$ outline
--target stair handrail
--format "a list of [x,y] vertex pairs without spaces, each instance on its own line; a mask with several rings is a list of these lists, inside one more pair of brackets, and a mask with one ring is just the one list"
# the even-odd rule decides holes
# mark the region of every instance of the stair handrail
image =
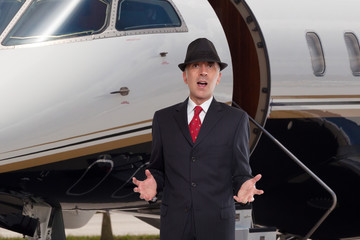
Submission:
[[[305,236],[303,239],[305,240],[310,238],[311,236],[318,228],[335,208],[337,204],[337,197],[334,191],[322,180],[314,173],[303,163],[292,153],[273,136],[263,127],[258,123],[250,116],[249,117],[250,121],[257,127],[276,144],[283,151],[298,165],[314,179],[331,195],[333,202],[331,206],[325,213],[312,228]],[[232,101],[232,102],[236,107],[241,109],[241,108],[236,102]]]

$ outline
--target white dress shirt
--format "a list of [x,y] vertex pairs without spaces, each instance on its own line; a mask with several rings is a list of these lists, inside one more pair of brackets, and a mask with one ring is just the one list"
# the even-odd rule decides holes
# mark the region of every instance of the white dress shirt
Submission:
[[[201,111],[199,115],[201,122],[202,123],[203,123],[205,116],[208,110],[213,99],[213,95],[211,98],[206,101],[202,104],[199,106],[202,107],[203,111]],[[187,111],[188,119],[188,123],[189,125],[194,115],[194,109],[197,105],[192,101],[190,97],[189,96]]]

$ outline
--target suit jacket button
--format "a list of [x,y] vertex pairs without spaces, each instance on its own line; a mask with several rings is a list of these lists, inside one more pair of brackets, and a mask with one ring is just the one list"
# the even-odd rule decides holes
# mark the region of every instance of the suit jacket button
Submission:
[[195,162],[196,161],[196,157],[192,157],[192,162]]
[[193,182],[191,183],[192,187],[196,187],[197,186],[196,183]]

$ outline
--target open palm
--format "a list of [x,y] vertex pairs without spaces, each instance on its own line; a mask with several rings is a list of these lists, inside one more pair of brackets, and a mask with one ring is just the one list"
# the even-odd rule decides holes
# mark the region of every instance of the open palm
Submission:
[[137,180],[134,176],[133,178],[133,182],[137,187],[134,188],[134,192],[138,192],[140,194],[140,198],[145,200],[148,201],[152,200],[156,195],[157,193],[156,188],[157,190],[157,184],[154,178],[150,172],[149,170],[145,170],[145,173],[147,178],[143,181]]
[[264,193],[264,191],[262,190],[257,189],[255,185],[261,178],[262,177],[261,174],[259,174],[254,177],[255,178],[250,179],[243,183],[241,187],[238,192],[237,196],[234,196],[234,199],[238,202],[245,204],[248,202],[253,202],[254,200],[254,195],[260,195]]

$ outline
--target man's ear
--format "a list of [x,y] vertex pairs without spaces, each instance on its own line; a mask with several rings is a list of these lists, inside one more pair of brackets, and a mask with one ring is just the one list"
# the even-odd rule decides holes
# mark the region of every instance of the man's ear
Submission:
[[220,83],[221,77],[221,72],[219,72],[219,74],[218,78],[216,82],[216,86],[217,85]]
[[184,71],[183,74],[183,79],[185,84],[188,84],[186,73],[186,71]]

